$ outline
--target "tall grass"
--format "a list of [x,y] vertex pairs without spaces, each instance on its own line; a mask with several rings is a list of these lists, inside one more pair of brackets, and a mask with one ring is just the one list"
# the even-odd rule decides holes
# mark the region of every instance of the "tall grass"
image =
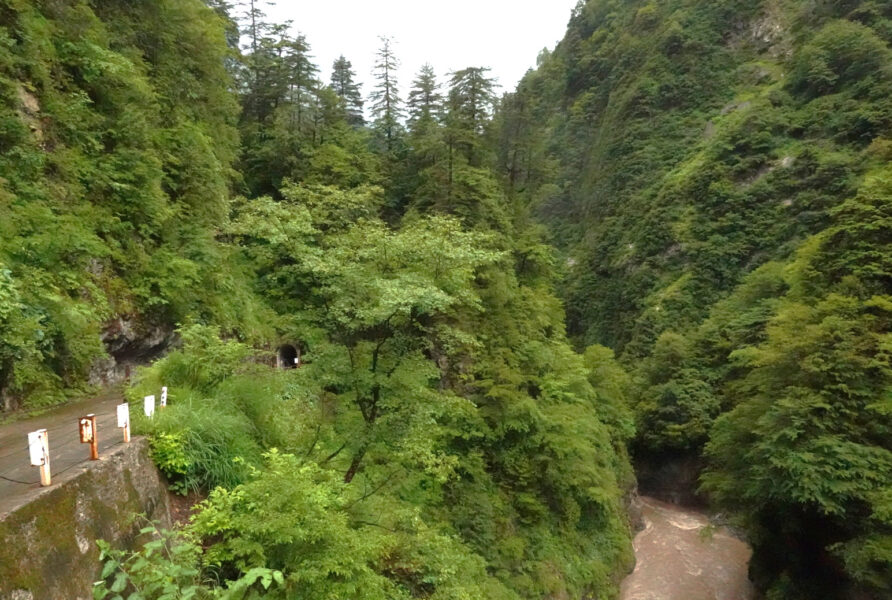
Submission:
[[140,412],[133,417],[133,432],[149,436],[155,462],[170,479],[173,489],[180,492],[207,490],[220,486],[230,488],[246,480],[251,466],[260,464],[262,451],[254,425],[245,415],[227,403],[186,393],[187,397],[156,412],[153,418],[147,418]]
[[[253,381],[275,377],[270,368],[247,362],[251,350],[238,342],[221,340],[216,329],[204,326],[191,326],[180,330],[184,348],[174,351],[150,367],[139,370],[135,383],[125,393],[132,403],[131,416],[134,433],[146,435],[150,438],[153,459],[168,477],[174,490],[184,493],[189,491],[210,490],[218,486],[230,488],[246,480],[252,466],[261,464],[262,440],[254,421],[243,410],[244,403],[236,398],[220,384],[228,378],[244,381],[242,390],[262,390]],[[143,415],[143,397],[150,394],[158,396],[162,385],[168,386],[168,407],[157,410],[151,419]]]

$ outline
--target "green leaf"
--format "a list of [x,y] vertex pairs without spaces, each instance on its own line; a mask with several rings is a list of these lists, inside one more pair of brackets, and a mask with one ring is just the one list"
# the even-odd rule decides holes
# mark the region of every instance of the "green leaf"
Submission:
[[116,560],[110,559],[105,562],[100,575],[103,580],[108,577],[118,568],[119,564]]
[[116,575],[114,580],[110,589],[113,592],[119,592],[123,591],[126,587],[128,583],[128,577],[126,573],[122,572],[118,572]]

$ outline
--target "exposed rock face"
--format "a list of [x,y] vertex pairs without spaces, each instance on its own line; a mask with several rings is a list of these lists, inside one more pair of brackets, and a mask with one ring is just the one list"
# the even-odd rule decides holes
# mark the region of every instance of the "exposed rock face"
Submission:
[[624,505],[629,518],[629,524],[633,531],[637,532],[645,528],[645,524],[643,514],[643,504],[637,486],[625,495],[624,500]]
[[703,468],[703,460],[697,456],[680,454],[673,456],[647,457],[638,457],[634,460],[640,493],[665,502],[690,507],[702,506],[706,504],[705,498],[698,494],[697,489],[699,484],[698,480]]
[[41,121],[41,113],[39,103],[35,95],[23,87],[19,86],[17,90],[19,101],[19,116],[28,126],[37,142],[42,144],[44,140],[44,136],[43,125]]
[[101,336],[109,357],[96,361],[90,371],[89,382],[93,385],[104,385],[116,383],[126,380],[135,366],[146,364],[163,353],[173,341],[175,334],[171,328],[157,325],[145,326],[128,317],[120,316],[106,324]]
[[779,2],[772,0],[766,2],[761,15],[752,21],[739,23],[737,33],[730,38],[730,46],[737,48],[746,45],[773,58],[788,58],[792,53],[792,38],[789,25],[786,21],[784,10]]
[[134,514],[145,514],[151,520],[159,520],[164,527],[171,526],[166,487],[149,457],[148,444],[143,438],[136,438],[132,444],[121,446],[113,453],[71,478],[41,490],[23,500],[23,504],[0,516],[0,600],[87,600],[92,597],[92,585],[100,572],[99,553],[94,540],[103,538],[116,547],[134,547],[143,521],[133,521]]

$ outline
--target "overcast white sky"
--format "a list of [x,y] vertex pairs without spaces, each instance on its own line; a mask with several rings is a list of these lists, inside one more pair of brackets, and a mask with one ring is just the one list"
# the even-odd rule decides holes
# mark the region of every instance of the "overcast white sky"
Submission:
[[266,10],[270,20],[276,22],[292,19],[294,30],[306,35],[324,82],[329,82],[332,62],[342,53],[351,61],[365,97],[369,92],[375,53],[380,44],[378,35],[391,35],[396,41],[396,52],[402,63],[399,82],[403,99],[420,66],[426,62],[432,63],[441,82],[448,72],[470,66],[488,66],[503,88],[512,89],[527,70],[534,66],[539,51],[546,46],[551,50],[562,37],[576,0],[279,0]]

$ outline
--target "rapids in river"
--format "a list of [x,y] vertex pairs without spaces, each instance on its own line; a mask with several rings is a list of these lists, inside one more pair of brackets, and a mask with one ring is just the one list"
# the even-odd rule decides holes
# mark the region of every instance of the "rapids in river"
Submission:
[[622,584],[620,600],[752,600],[755,594],[746,575],[751,552],[749,546],[722,527],[712,527],[707,516],[693,510],[642,497],[642,510],[645,527],[633,540],[637,566]]

